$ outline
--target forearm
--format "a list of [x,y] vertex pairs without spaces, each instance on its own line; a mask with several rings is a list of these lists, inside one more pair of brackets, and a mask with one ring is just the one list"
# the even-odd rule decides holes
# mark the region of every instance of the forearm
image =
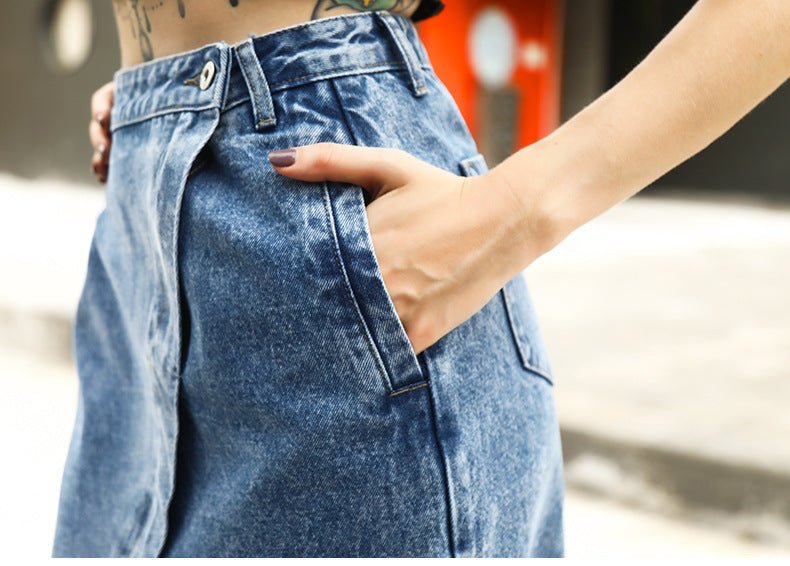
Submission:
[[790,76],[790,0],[700,0],[662,42],[625,78],[549,136],[513,155],[491,171],[490,177],[497,187],[515,200],[527,226],[520,227],[533,242],[524,242],[524,266],[553,246],[578,227],[633,194],[714,141]]

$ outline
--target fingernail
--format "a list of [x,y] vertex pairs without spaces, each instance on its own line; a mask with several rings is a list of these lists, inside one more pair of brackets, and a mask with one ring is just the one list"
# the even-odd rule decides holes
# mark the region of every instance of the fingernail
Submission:
[[285,167],[293,165],[296,160],[296,149],[285,149],[283,150],[276,150],[269,153],[268,158],[271,164],[276,167]]

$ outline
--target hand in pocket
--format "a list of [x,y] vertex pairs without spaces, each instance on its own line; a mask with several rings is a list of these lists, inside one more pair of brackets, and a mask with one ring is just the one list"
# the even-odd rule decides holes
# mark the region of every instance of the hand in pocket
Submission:
[[372,201],[367,207],[368,221],[375,251],[387,290],[416,353],[425,349],[480,310],[509,279],[524,268],[524,246],[514,244],[525,241],[524,208],[505,187],[500,190],[490,174],[474,177],[462,177],[428,164],[401,150],[323,143],[273,152],[268,157],[278,172],[289,177],[311,182],[335,181],[359,185],[371,194]]

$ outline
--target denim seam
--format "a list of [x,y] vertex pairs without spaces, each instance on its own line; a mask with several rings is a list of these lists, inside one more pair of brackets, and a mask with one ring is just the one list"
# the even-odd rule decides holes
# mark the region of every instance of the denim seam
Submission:
[[[451,557],[455,557],[454,533],[448,469],[438,432],[438,426],[433,397],[433,392],[427,379],[421,383],[406,385],[390,393],[390,397],[420,389],[427,386],[429,401],[429,409],[432,431],[442,474],[448,532],[448,547]],[[355,136],[338,91],[334,81],[330,80],[329,84],[338,107],[349,137],[358,146],[358,141]]]
[[505,288],[507,284],[499,290],[502,297],[509,325],[519,356],[521,362],[524,367],[529,365],[527,353],[525,351],[520,339],[518,326],[516,324],[513,317],[509,300]]
[[519,327],[514,318],[511,309],[510,301],[505,290],[506,285],[501,288],[499,292],[502,298],[508,322],[516,347],[518,351],[521,364],[523,368],[531,372],[544,379],[553,385],[553,379],[549,373],[537,367],[530,363],[529,356],[525,353],[523,344],[520,336]]
[[431,421],[433,436],[443,478],[443,487],[446,510],[446,516],[448,532],[448,548],[450,557],[456,558],[455,537],[455,529],[453,513],[452,497],[450,487],[449,476],[450,472],[449,467],[449,463],[447,459],[440,439],[438,421],[438,412],[436,407],[435,392],[433,387],[429,386],[427,390],[428,394],[429,412]]
[[396,69],[405,70],[409,68],[401,61],[379,61],[366,65],[361,65],[355,64],[318,71],[299,76],[286,79],[271,84],[269,88],[280,90],[278,87],[285,85],[283,89],[305,79],[309,79],[315,77],[321,77],[327,79],[336,78],[340,76],[344,76],[343,71],[354,71],[358,70],[363,71],[374,68],[379,67],[383,70],[392,70]]
[[[372,73],[371,69],[376,69],[376,72],[399,71],[407,70],[403,65],[393,61],[386,61],[364,66],[354,65],[334,69],[330,72],[340,74],[333,74],[326,72],[311,73],[269,85],[272,93],[297,87],[302,85],[299,81],[319,77],[323,80],[329,80],[340,77]],[[112,131],[167,114],[178,112],[200,112],[217,106],[214,102],[200,106],[167,106],[151,112],[142,113],[138,116],[119,121],[112,125]],[[222,110],[227,110],[250,99],[248,95],[239,100],[235,100]],[[361,71],[357,73],[343,73],[343,71]]]
[[214,103],[201,106],[182,106],[166,107],[156,111],[142,115],[138,117],[128,119],[112,125],[111,129],[112,133],[119,129],[157,117],[172,113],[181,112],[199,112],[217,107]]
[[[199,54],[205,49],[213,48],[219,51],[235,47],[237,44],[228,44],[224,41],[220,41],[203,46],[184,52],[156,58],[155,60],[142,62],[129,69],[119,69],[114,73],[113,80],[117,83],[123,82],[124,83],[133,82],[134,73],[141,72],[144,68],[153,66],[165,61],[178,59],[187,56],[194,56]],[[373,17],[371,11],[362,13],[342,14],[305,22],[275,30],[256,36],[256,38],[261,38],[275,36],[280,34],[310,26],[321,26],[330,25],[333,20],[337,20],[358,17],[362,18],[369,17]],[[430,68],[430,62],[423,57],[419,57],[421,66]]]
[[[243,77],[248,87],[248,91],[255,97],[253,109],[253,114],[257,117],[260,106],[260,102],[259,95],[256,88],[255,89],[250,86],[251,82],[246,69],[245,70],[246,65],[244,63],[241,59],[241,55],[237,53],[238,63]],[[261,119],[259,118],[256,122],[256,124],[260,124]]]
[[389,396],[392,397],[428,386],[429,385],[427,381],[424,381],[416,384],[409,385],[396,389],[389,393]]
[[117,83],[121,82],[126,83],[134,83],[135,75],[142,73],[147,68],[156,66],[167,61],[172,61],[183,58],[192,57],[200,54],[204,51],[209,52],[212,48],[220,51],[228,45],[223,42],[214,42],[190,50],[159,57],[152,60],[141,62],[127,68],[120,68],[115,71],[113,75],[113,81]]
[[236,100],[231,103],[223,107],[221,111],[222,113],[229,111],[238,106],[251,101],[249,96],[245,96],[241,98]]
[[[304,85],[300,81],[321,76],[321,80],[328,80],[345,76],[351,76],[359,74],[368,74],[374,72],[383,72],[399,70],[403,71],[408,69],[400,61],[385,61],[363,66],[354,65],[336,68],[329,71],[323,71],[304,75],[269,84],[272,93]],[[117,122],[110,127],[112,131],[169,113],[193,111],[197,112],[218,106],[214,102],[200,106],[168,106]],[[250,99],[248,95],[241,99],[233,101],[230,105],[224,107],[223,111],[231,108]],[[343,71],[351,71],[346,73]]]
[[350,304],[362,326],[364,336],[369,347],[378,366],[384,382],[385,388],[390,393],[393,389],[387,371],[379,352],[372,338],[368,327],[361,313],[352,289],[341,253],[334,215],[332,211],[327,182],[323,182],[323,198],[327,221],[330,231],[332,235],[335,261],[339,270],[342,275],[347,298]]
[[[329,86],[338,108],[349,139],[356,145],[360,145],[358,138],[354,135],[354,131],[351,127],[351,123],[343,105],[343,101],[333,80],[329,80]],[[401,393],[405,393],[414,389],[419,389],[423,383],[427,383],[423,376],[422,380],[414,383],[410,383],[401,386],[390,392]],[[380,355],[383,356],[378,344],[371,335],[374,344]],[[399,319],[397,322],[402,328],[404,326]],[[390,388],[393,389],[392,379],[390,379]],[[416,365],[419,369],[419,360]],[[407,330],[403,328],[404,335]],[[420,368],[420,375],[422,375],[422,371]]]
[[[183,331],[182,324],[183,318],[180,304],[176,300],[176,330],[175,335],[178,342],[178,356],[176,356],[176,367],[171,377],[175,379],[176,386],[173,411],[176,416],[175,423],[175,432],[172,444],[175,448],[172,455],[172,470],[169,479],[170,483],[163,511],[165,515],[164,529],[157,544],[156,552],[157,556],[161,553],[166,543],[169,530],[169,508],[175,493],[175,488],[177,469],[177,453],[180,425],[178,417],[179,411],[179,393],[181,384],[180,359],[183,346],[182,335]],[[202,150],[208,143],[216,131],[220,121],[220,114],[217,110],[214,116],[212,125],[195,150],[189,161],[189,168],[182,177],[175,207],[177,211],[173,226],[173,244],[172,248],[174,272],[174,280],[178,294],[179,281],[182,276],[179,268],[178,257],[179,243],[181,239],[180,229],[183,199],[188,181],[191,174],[190,169]],[[150,540],[150,532],[147,542]]]
[[[275,116],[262,116],[258,117],[262,109],[260,98],[260,85],[251,86],[255,84],[250,76],[249,77],[246,63],[242,61],[242,56],[237,53],[238,62],[244,79],[247,85],[249,90],[255,98],[255,104],[253,108],[253,113],[256,118],[256,127],[261,128],[268,125],[277,123]],[[273,102],[271,99],[271,87],[267,85],[269,93],[269,99],[272,107],[271,109],[273,114]],[[256,58],[254,62],[260,68],[260,64],[257,60],[257,56],[253,47],[253,54]],[[261,68],[260,72],[263,82],[267,80]]]
[[[376,66],[368,67],[360,67],[356,66],[350,69],[353,70],[359,69],[362,72],[351,72],[334,75],[322,75],[320,81],[330,81],[334,79],[365,74],[364,75],[382,72],[399,71],[406,71],[405,67],[401,66],[387,66],[376,68]],[[306,83],[305,82],[299,83],[281,82],[270,85],[272,94],[277,93],[294,88],[297,88],[306,84],[316,84],[318,80]],[[222,112],[229,111],[237,106],[251,101],[251,97],[247,94],[239,98],[236,98],[222,108]]]
[[396,19],[389,13],[378,14],[379,20],[386,30],[405,64],[408,72],[413,94],[417,97],[424,96],[427,92],[427,88],[421,72],[421,62],[408,39],[406,31],[403,27],[400,20]]
[[552,376],[543,370],[534,366],[529,363],[524,364],[525,369],[537,375],[538,377],[543,379],[553,386],[554,385],[554,381]]

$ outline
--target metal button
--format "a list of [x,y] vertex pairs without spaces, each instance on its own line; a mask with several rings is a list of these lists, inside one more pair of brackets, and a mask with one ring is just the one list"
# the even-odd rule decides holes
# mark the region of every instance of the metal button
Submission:
[[201,90],[206,90],[211,84],[213,80],[215,73],[215,66],[212,61],[208,61],[204,66],[200,75],[199,86]]

